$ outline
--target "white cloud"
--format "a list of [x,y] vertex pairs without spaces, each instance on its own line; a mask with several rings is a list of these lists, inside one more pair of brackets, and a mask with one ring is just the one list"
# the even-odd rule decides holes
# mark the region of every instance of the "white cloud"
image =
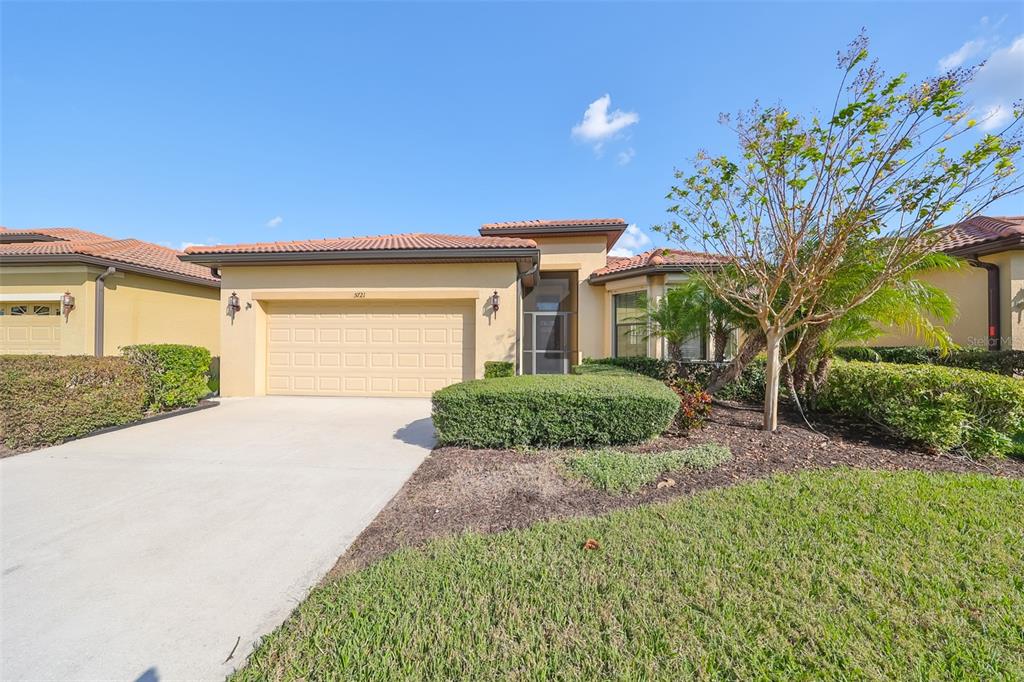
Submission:
[[265,226],[269,228],[275,228],[279,226],[283,223],[283,217],[279,215],[272,218],[265,223]]
[[1015,101],[1024,98],[1024,35],[1020,35],[1007,47],[997,49],[990,54],[970,85],[968,93],[982,113],[979,117],[979,126],[985,130],[997,129],[1009,122]]
[[636,152],[634,148],[631,147],[623,151],[619,152],[617,159],[619,165],[626,165],[630,163],[636,155]]
[[624,112],[619,109],[609,112],[611,101],[609,93],[590,103],[584,114],[582,121],[572,127],[572,136],[582,141],[594,144],[595,149],[600,149],[605,141],[617,135],[630,126],[636,124],[639,120],[639,115],[635,112]]
[[181,242],[179,246],[178,250],[183,251],[191,246],[207,246],[203,243],[185,242]]
[[652,244],[651,238],[644,232],[638,228],[636,224],[630,224],[619,239],[613,249],[609,251],[609,255],[623,257],[633,256],[638,252],[645,250]]
[[984,48],[988,45],[988,41],[983,38],[966,41],[959,49],[945,56],[939,60],[938,65],[939,70],[944,72],[961,66],[970,59],[981,53]]

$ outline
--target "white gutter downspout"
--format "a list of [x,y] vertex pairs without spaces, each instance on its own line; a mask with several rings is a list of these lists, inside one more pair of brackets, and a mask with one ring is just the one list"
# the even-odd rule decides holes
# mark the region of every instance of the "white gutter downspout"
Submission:
[[94,355],[97,357],[103,357],[104,331],[104,307],[105,279],[116,272],[116,267],[110,266],[95,279],[95,320],[94,343]]

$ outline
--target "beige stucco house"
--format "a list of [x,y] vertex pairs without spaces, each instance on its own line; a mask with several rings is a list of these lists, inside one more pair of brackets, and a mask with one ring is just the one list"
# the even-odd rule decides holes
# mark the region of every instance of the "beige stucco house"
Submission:
[[47,228],[24,230],[0,228],[0,354],[116,355],[122,346],[139,343],[180,343],[204,346],[216,357],[220,350],[220,282],[209,268],[179,260],[180,251],[133,239],[113,239],[96,233],[70,228]]
[[[189,247],[183,260],[216,269],[221,275],[221,391],[224,396],[281,395],[425,396],[450,383],[482,377],[486,361],[513,361],[519,373],[564,373],[584,358],[614,355],[662,355],[662,345],[635,333],[638,292],[656,296],[706,255],[659,249],[625,259],[607,255],[627,226],[622,219],[513,221],[482,225],[479,236],[408,234],[286,242]],[[704,345],[697,340],[692,348],[694,356],[702,356]]]
[[[946,326],[956,344],[967,347],[986,348],[990,350],[1024,350],[1024,216],[1002,217],[977,216],[950,228],[937,247],[941,250],[964,260],[964,266],[957,271],[924,273],[921,278],[941,288],[951,295],[958,308],[958,317]],[[919,345],[920,341],[907,334],[891,333],[876,341],[876,345]]]

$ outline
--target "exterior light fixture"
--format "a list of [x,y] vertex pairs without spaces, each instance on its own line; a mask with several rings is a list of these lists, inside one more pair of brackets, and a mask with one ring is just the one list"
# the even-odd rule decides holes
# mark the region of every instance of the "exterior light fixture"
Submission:
[[491,309],[493,311],[495,318],[500,306],[500,298],[498,292],[495,290],[489,300]]
[[227,309],[227,313],[233,321],[236,313],[241,309],[239,297],[236,292],[232,292],[228,299]]
[[61,305],[62,313],[66,320],[66,322],[70,313],[75,308],[75,297],[68,290],[61,296]]

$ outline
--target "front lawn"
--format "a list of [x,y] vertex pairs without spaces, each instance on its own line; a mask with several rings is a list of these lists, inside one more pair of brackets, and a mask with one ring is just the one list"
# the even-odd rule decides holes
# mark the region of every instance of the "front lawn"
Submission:
[[[858,678],[882,679],[1023,678],[1024,672],[1024,481],[978,475],[869,472],[843,468],[786,475],[702,493],[666,504],[625,510],[599,517],[545,522],[524,530],[491,535],[471,534],[431,543],[421,550],[406,549],[316,589],[285,624],[266,639],[235,679],[517,679]],[[589,537],[600,545],[595,551],[582,548]]]

